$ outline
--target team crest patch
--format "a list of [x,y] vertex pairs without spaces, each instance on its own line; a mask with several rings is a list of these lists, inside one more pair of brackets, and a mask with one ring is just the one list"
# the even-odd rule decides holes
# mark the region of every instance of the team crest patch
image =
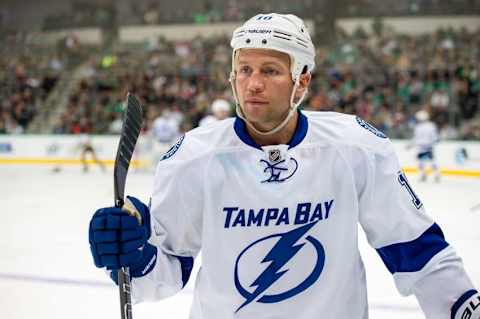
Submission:
[[185,137],[185,135],[182,135],[176,143],[165,153],[161,159],[162,160],[168,159],[176,153],[180,147]]
[[370,124],[359,117],[357,115],[356,119],[359,125],[365,129],[369,131],[377,136],[381,138],[387,138],[387,136],[382,132]]
[[[234,279],[235,286],[244,300],[238,307],[235,313],[252,303],[274,304],[292,298],[306,290],[316,283],[323,271],[326,258],[325,250],[321,242],[312,235],[308,234],[309,230],[317,224],[318,220],[283,233],[272,234],[255,241],[242,250],[235,262]],[[292,277],[284,276],[296,264],[292,263],[288,268],[284,266],[292,259],[301,260],[308,263],[300,263],[303,274],[300,278],[292,281]],[[251,251],[256,252],[273,246],[263,259]],[[282,282],[284,287],[291,286],[282,292],[277,288],[272,288],[277,281]],[[309,253],[308,258],[301,259],[297,254],[302,248]],[[245,276],[249,273],[244,270],[247,266],[251,272],[257,272],[258,276]],[[264,263],[269,266],[254,267]]]
[[272,163],[262,159],[260,162],[266,165],[263,172],[268,175],[268,178],[260,182],[263,183],[280,183],[285,181],[289,179],[294,175],[298,168],[298,162],[292,156],[288,159],[283,159],[276,162],[272,161]]

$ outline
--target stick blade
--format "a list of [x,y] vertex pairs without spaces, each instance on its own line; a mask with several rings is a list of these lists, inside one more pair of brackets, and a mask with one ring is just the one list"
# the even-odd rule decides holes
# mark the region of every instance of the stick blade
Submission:
[[114,181],[115,203],[116,206],[121,207],[123,204],[125,185],[127,173],[133,153],[142,125],[142,108],[137,98],[128,92],[127,99],[127,104],[124,116],[122,128],[114,166]]

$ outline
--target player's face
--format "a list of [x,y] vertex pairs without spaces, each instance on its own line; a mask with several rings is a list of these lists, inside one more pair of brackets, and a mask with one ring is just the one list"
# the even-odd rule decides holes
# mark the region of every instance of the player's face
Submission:
[[251,122],[257,129],[265,130],[269,130],[275,127],[283,121],[289,110],[291,93],[293,88],[293,83],[290,71],[290,59],[288,55],[277,51],[260,49],[242,49],[237,55],[235,63],[236,77],[235,82],[238,100],[247,120]]

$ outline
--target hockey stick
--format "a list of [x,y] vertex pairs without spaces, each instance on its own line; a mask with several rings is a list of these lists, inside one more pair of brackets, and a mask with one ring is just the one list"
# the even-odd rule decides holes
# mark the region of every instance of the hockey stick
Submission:
[[[129,166],[140,131],[142,123],[142,110],[139,102],[132,94],[128,93],[127,98],[127,106],[125,111],[121,134],[117,151],[114,167],[114,188],[115,206],[120,208],[124,206],[124,193],[127,174]],[[130,278],[128,267],[122,267],[118,272],[118,282],[120,298],[121,316],[122,319],[132,319],[131,291]],[[136,215],[128,207],[123,207],[130,215]]]

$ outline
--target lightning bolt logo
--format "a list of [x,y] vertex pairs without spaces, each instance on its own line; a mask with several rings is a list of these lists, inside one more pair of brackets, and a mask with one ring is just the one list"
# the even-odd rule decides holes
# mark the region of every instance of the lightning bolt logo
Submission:
[[[303,291],[312,285],[319,277],[323,269],[325,258],[325,253],[323,247],[318,240],[311,236],[307,236],[305,242],[296,244],[317,222],[312,222],[285,233],[270,235],[254,242],[248,246],[242,251],[237,259],[235,269],[235,284],[237,289],[246,300],[238,307],[237,312],[258,298],[257,302],[266,303],[275,303],[292,297]],[[282,293],[274,295],[268,295],[264,293],[286,273],[290,270],[288,269],[282,269],[286,263],[292,259],[307,243],[307,242],[314,246],[317,256],[316,264],[310,275],[296,287]],[[239,277],[239,261],[245,253],[254,246],[264,241],[275,237],[279,237],[278,241],[261,262],[262,263],[271,262],[268,266],[253,282],[249,287],[254,288],[253,292],[250,292],[242,286]]]

